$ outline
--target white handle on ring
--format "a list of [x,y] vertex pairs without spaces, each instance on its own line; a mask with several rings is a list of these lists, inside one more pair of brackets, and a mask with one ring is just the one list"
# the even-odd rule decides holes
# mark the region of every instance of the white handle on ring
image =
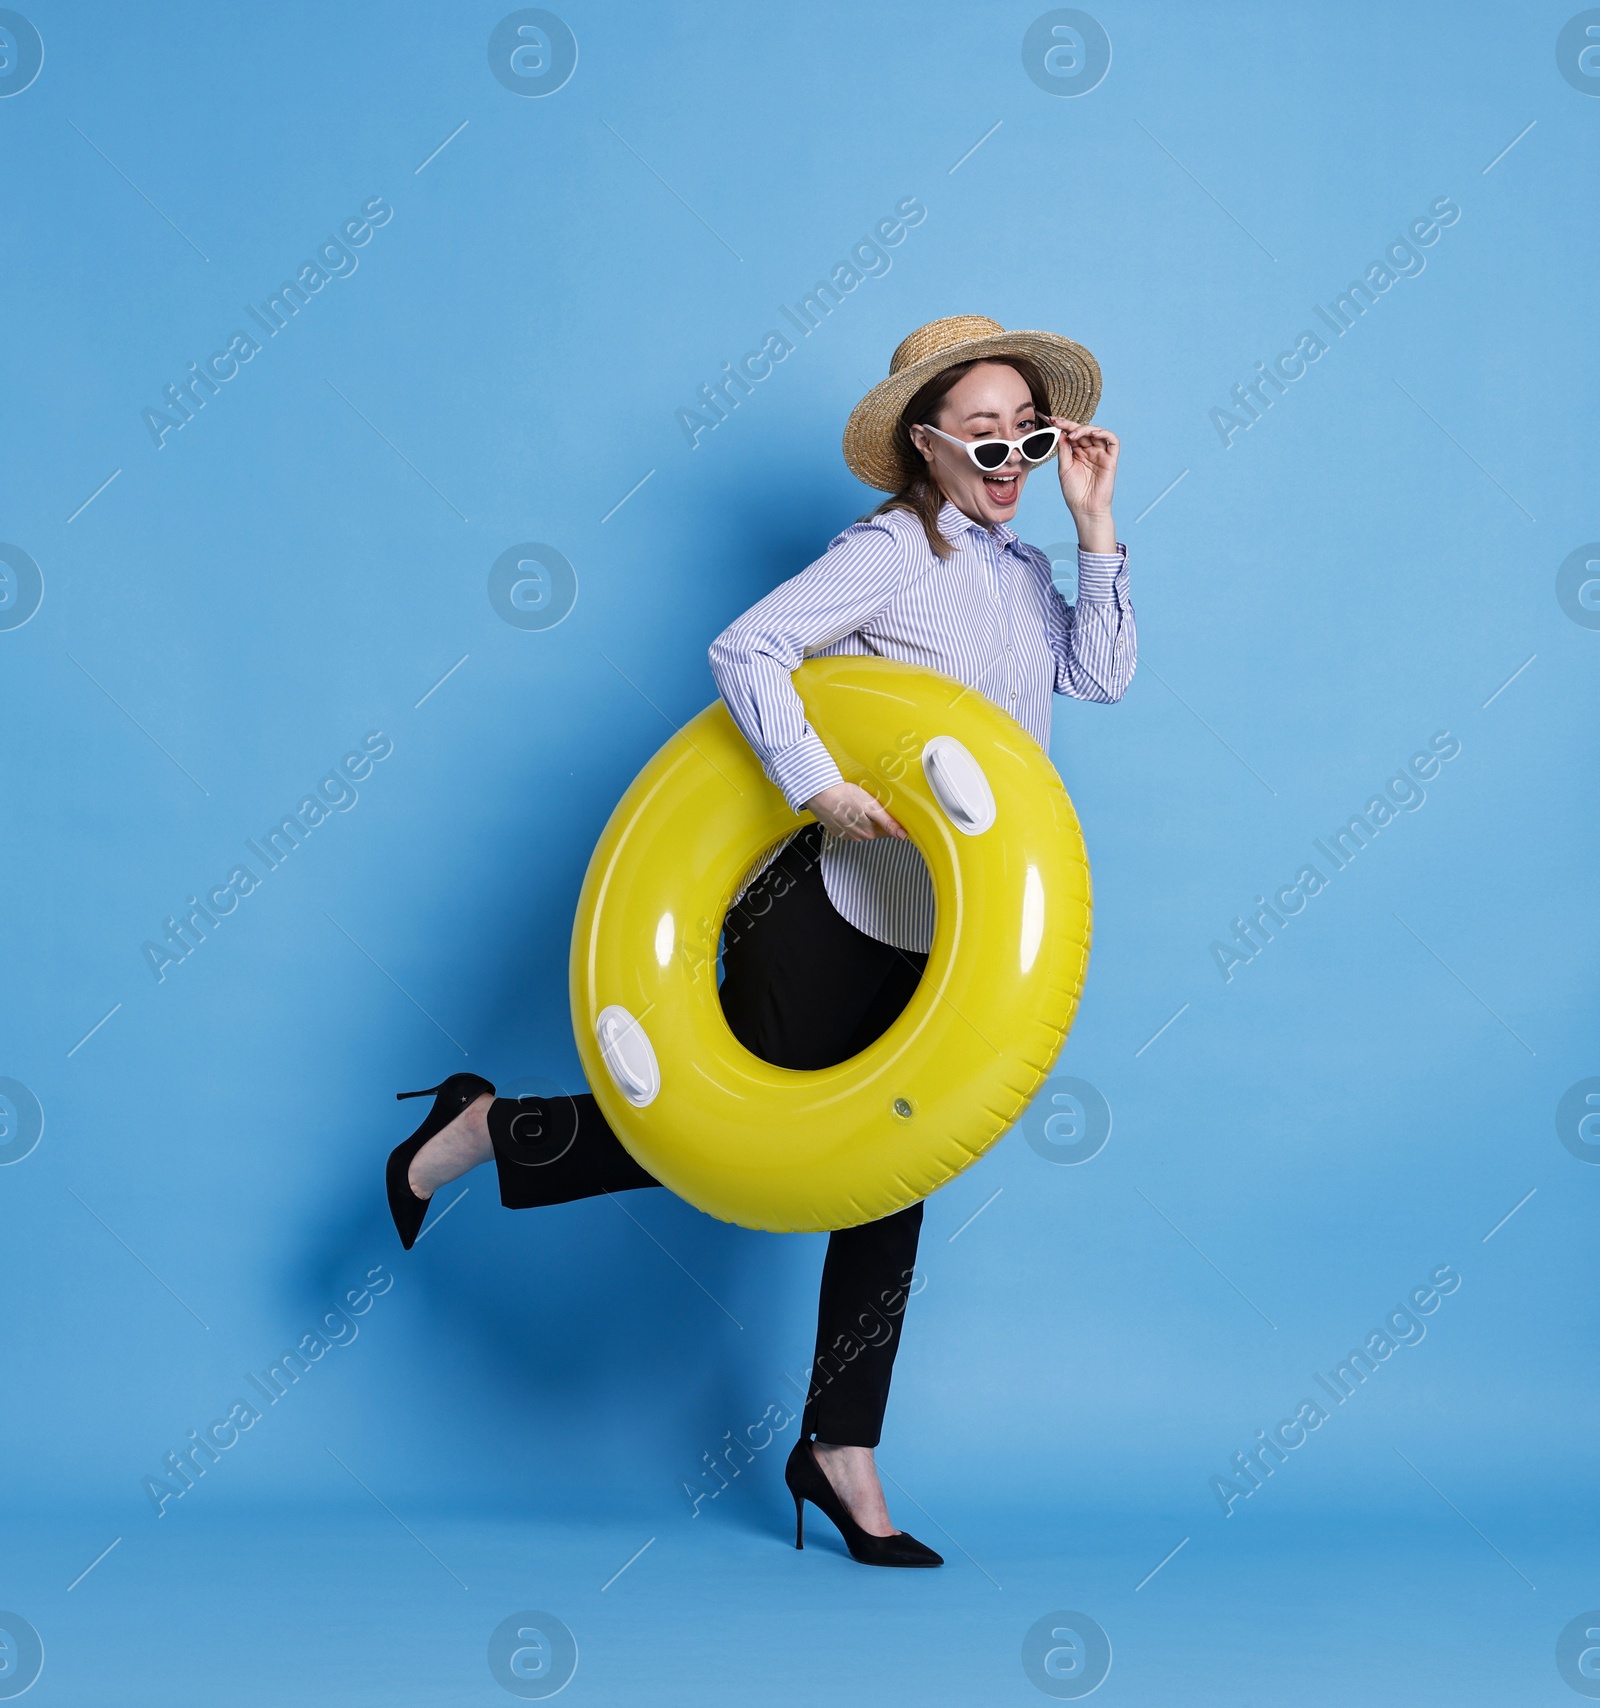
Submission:
[[936,736],[925,745],[922,756],[924,771],[936,800],[957,829],[968,835],[980,835],[996,822],[997,809],[992,790],[980,764],[962,743],[950,736]]
[[646,1107],[658,1096],[661,1084],[659,1066],[651,1043],[641,1024],[621,1005],[608,1005],[599,1012],[596,1023],[597,1038],[602,1057],[619,1091],[635,1107]]

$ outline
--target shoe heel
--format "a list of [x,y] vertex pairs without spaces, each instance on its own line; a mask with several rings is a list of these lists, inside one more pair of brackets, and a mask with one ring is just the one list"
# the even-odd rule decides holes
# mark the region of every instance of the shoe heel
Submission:
[[414,1091],[401,1092],[396,1094],[396,1101],[425,1096],[435,1095],[443,1089],[443,1082],[441,1085]]
[[797,1550],[803,1550],[803,1531],[804,1497],[796,1494],[795,1498],[796,1512],[796,1541],[795,1546]]

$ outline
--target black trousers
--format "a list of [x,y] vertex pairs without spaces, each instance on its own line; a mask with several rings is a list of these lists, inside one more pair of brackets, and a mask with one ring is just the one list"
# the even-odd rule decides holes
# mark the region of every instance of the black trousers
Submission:
[[[811,824],[791,841],[727,915],[720,1000],[732,1032],[751,1052],[778,1066],[808,1070],[833,1065],[865,1049],[893,1022],[917,987],[927,956],[894,948],[858,930],[836,911],[826,895],[819,868],[820,828]],[[914,1268],[923,1209],[920,1202],[882,1220],[831,1233],[822,1276],[813,1372],[802,1419],[802,1433],[833,1444],[877,1446]],[[590,1093],[559,1099],[496,1099],[487,1118],[505,1207],[519,1210],[660,1184],[627,1153],[604,1119]]]

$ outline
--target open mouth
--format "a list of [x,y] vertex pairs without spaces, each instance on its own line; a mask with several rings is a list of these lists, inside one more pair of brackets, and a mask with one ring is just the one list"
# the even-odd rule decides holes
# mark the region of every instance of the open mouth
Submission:
[[987,492],[997,504],[1008,505],[1017,502],[1018,480],[1015,475],[1002,476],[994,475],[984,475],[984,484]]

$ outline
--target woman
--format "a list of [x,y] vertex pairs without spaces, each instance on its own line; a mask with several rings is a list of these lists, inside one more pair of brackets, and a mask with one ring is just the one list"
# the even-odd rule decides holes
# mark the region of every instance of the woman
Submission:
[[[924,325],[896,349],[889,375],[852,412],[843,443],[848,466],[891,498],[837,537],[820,559],[757,603],[712,642],[711,669],[730,712],[791,808],[814,818],[747,881],[725,920],[721,1003],[733,1034],[755,1054],[780,1066],[815,1070],[858,1054],[889,1026],[915,991],[933,936],[933,896],[928,870],[900,823],[867,791],[847,781],[807,722],[790,675],[806,655],[848,653],[899,658],[955,677],[994,700],[1048,749],[1053,692],[1107,703],[1120,698],[1133,674],[1136,639],[1124,550],[1110,514],[1119,443],[1111,432],[1087,426],[1099,398],[1100,370],[1087,350],[1054,334],[1006,331],[986,317],[960,316]],[[816,1350],[800,1435],[786,1467],[801,1547],[805,1499],[835,1522],[857,1561],[892,1566],[939,1566],[940,1556],[891,1524],[874,1462],[917,1249],[923,1204],[831,1235],[823,1269]],[[659,1184],[621,1147],[591,1097],[498,1099],[488,1081],[463,1072],[437,1086],[429,1119],[389,1157],[388,1197],[404,1246],[414,1243],[434,1191],[493,1157],[505,1206],[523,1208]],[[1049,559],[1009,530],[1030,467],[1054,457],[1079,540],[1078,603],[1068,606],[1054,587]]]

